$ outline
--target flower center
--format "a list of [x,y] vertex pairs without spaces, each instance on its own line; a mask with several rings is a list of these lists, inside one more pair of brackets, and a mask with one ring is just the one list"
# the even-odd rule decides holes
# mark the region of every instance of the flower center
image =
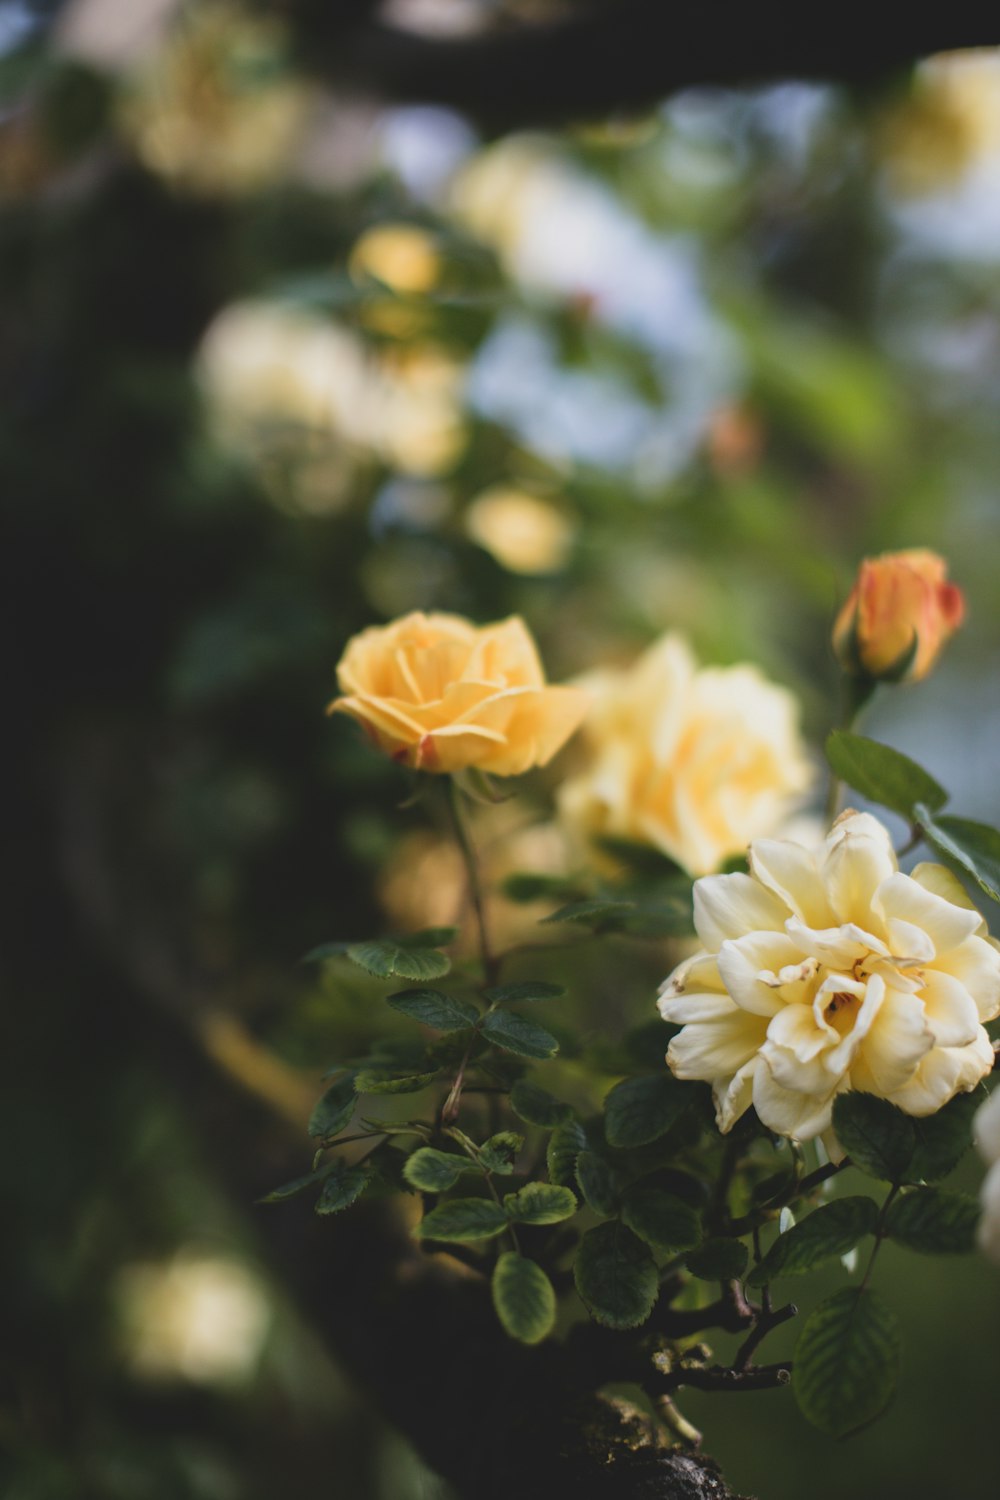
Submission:
[[858,996],[844,991],[834,993],[824,1011],[824,1019],[842,1035],[846,1034],[852,1027],[861,1002]]

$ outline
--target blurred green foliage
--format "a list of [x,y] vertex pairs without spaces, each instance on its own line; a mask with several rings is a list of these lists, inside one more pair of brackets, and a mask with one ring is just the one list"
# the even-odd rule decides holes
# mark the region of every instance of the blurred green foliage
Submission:
[[[324,720],[336,659],[352,632],[411,608],[456,610],[484,621],[523,611],[555,678],[625,657],[666,627],[685,630],[708,660],[754,660],[801,692],[810,728],[826,731],[834,676],[827,629],[860,554],[888,546],[937,546],[969,593],[974,623],[949,656],[958,691],[933,682],[909,691],[913,755],[980,790],[1000,625],[996,582],[1000,270],[985,204],[991,180],[972,150],[919,196],[903,195],[885,141],[887,111],[905,135],[907,96],[859,99],[793,84],[748,94],[687,93],[644,118],[486,144],[443,112],[366,109],[298,79],[278,38],[272,66],[241,80],[234,100],[209,47],[201,91],[159,63],[101,63],[36,38],[4,57],[0,74],[0,462],[3,466],[8,860],[12,874],[3,957],[11,1027],[2,1102],[11,1159],[0,1435],[16,1500],[260,1497],[311,1491],[335,1454],[341,1492],[353,1500],[429,1500],[443,1491],[344,1386],[287,1300],[255,1264],[251,1210],[235,1217],[206,1173],[152,1024],[135,1006],[137,972],[170,986],[222,984],[252,1030],[311,1077],[370,1034],[367,981],[314,980],[297,959],[320,940],[398,925],[414,893],[380,904],[401,845],[438,832],[429,804],[399,809],[407,787],[344,723]],[[992,1395],[998,1342],[996,1281],[982,1265],[916,1264],[891,1248],[885,1257],[907,1337],[904,1385],[888,1423],[838,1449],[815,1436],[780,1393],[690,1401],[733,1485],[770,1497],[991,1492]],[[233,1383],[140,1371],[121,1326],[122,1274],[196,1248],[254,1270],[271,1330]],[[587,966],[585,1002],[552,1007],[553,1026],[619,1043],[669,965],[656,949],[642,991],[622,995],[612,954]],[[568,546],[527,570],[505,563],[505,530],[472,524],[475,502],[497,485],[531,496],[560,519]],[[412,286],[414,272],[358,254],[365,230],[417,226],[435,265],[427,287]],[[244,329],[213,365],[221,314],[249,300],[277,317]],[[278,86],[294,101],[295,133],[260,95]],[[221,10],[223,41],[244,23]],[[272,167],[239,176],[247,153]],[[175,141],[179,109],[195,150]]]

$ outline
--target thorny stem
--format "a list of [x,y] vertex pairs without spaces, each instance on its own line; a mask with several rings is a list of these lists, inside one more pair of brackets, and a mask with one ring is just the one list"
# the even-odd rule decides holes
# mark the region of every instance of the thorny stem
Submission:
[[769,1293],[765,1292],[762,1302],[767,1302],[759,1311],[756,1324],[734,1357],[732,1367],[736,1371],[741,1372],[757,1368],[752,1365],[752,1357],[758,1347],[773,1329],[795,1316],[798,1310],[795,1304],[790,1303],[775,1311],[771,1308]]
[[668,1393],[684,1386],[710,1391],[740,1391],[768,1389],[787,1384],[791,1377],[792,1364],[789,1360],[770,1365],[752,1367],[743,1370],[721,1366],[679,1366],[663,1376]]
[[850,1158],[846,1156],[836,1163],[828,1161],[803,1178],[795,1190],[795,1196],[799,1196],[813,1191],[823,1183],[852,1165]]
[[789,1193],[782,1198],[763,1204],[760,1209],[731,1221],[729,1227],[731,1235],[739,1237],[755,1229],[772,1218],[777,1210],[799,1197],[810,1194],[823,1183],[838,1174],[852,1164],[849,1158],[845,1157],[838,1163],[828,1162],[817,1168],[795,1185]]

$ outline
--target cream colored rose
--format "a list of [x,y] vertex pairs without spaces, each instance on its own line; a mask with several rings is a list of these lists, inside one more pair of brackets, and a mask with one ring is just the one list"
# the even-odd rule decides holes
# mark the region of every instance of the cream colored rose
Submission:
[[473,768],[499,775],[516,775],[550,760],[579,725],[587,705],[587,693],[576,687],[547,685],[534,642],[522,619],[515,617],[480,628],[459,616],[415,612],[385,627],[370,627],[351,640],[336,670],[342,693],[327,710],[347,713],[361,722],[381,751],[412,768],[447,773]]
[[835,1094],[852,1088],[885,1097],[912,1116],[930,1115],[959,1092],[971,1090],[992,1068],[994,1051],[982,1023],[1000,1015],[1000,951],[958,881],[942,866],[922,863],[911,876],[899,872],[888,832],[872,815],[847,811],[837,820],[818,855],[788,840],[759,840],[750,847],[750,873],[706,877],[695,884],[695,926],[705,949],[679,966],[661,988],[660,1014],[683,1028],[670,1043],[667,1062],[678,1077],[712,1082],[719,1126],[725,1132],[752,1104],[768,1129],[803,1141],[829,1130]]
[[797,706],[791,694],[748,665],[699,669],[682,638],[669,634],[653,644],[628,671],[600,674],[586,680],[595,700],[584,726],[589,763],[559,791],[559,810],[564,823],[576,836],[613,835],[653,844],[694,874],[710,872],[729,856],[743,851],[753,837],[778,831],[813,777],[799,732]]

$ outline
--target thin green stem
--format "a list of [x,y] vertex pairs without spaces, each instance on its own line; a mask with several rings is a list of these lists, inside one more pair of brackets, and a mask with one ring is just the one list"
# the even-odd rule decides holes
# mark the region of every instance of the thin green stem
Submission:
[[477,855],[466,827],[460,802],[461,794],[454,778],[449,777],[447,799],[450,818],[455,837],[465,865],[469,897],[476,920],[479,948],[484,981],[487,986],[495,982],[498,964],[490,942],[483,888]]
[[[448,1137],[456,1141],[462,1149],[477,1165],[481,1165],[479,1149],[467,1135],[456,1127],[447,1127],[444,1132]],[[494,1201],[498,1207],[503,1208],[502,1201],[493,1181],[491,1172],[485,1171],[485,1177],[486,1185]],[[507,1229],[516,1253],[521,1254],[519,1241],[513,1224],[508,1224]]]
[[859,1293],[865,1290],[869,1281],[880,1249],[885,1237],[885,1227],[889,1208],[900,1190],[900,1183],[892,1186],[883,1203],[876,1226],[874,1243],[865,1272],[859,1287]]
[[[849,731],[854,728],[862,712],[874,694],[877,684],[872,678],[846,674],[843,679],[842,694],[842,708],[837,727]],[[838,813],[843,782],[835,774],[831,774],[825,809],[826,821],[832,824]]]

